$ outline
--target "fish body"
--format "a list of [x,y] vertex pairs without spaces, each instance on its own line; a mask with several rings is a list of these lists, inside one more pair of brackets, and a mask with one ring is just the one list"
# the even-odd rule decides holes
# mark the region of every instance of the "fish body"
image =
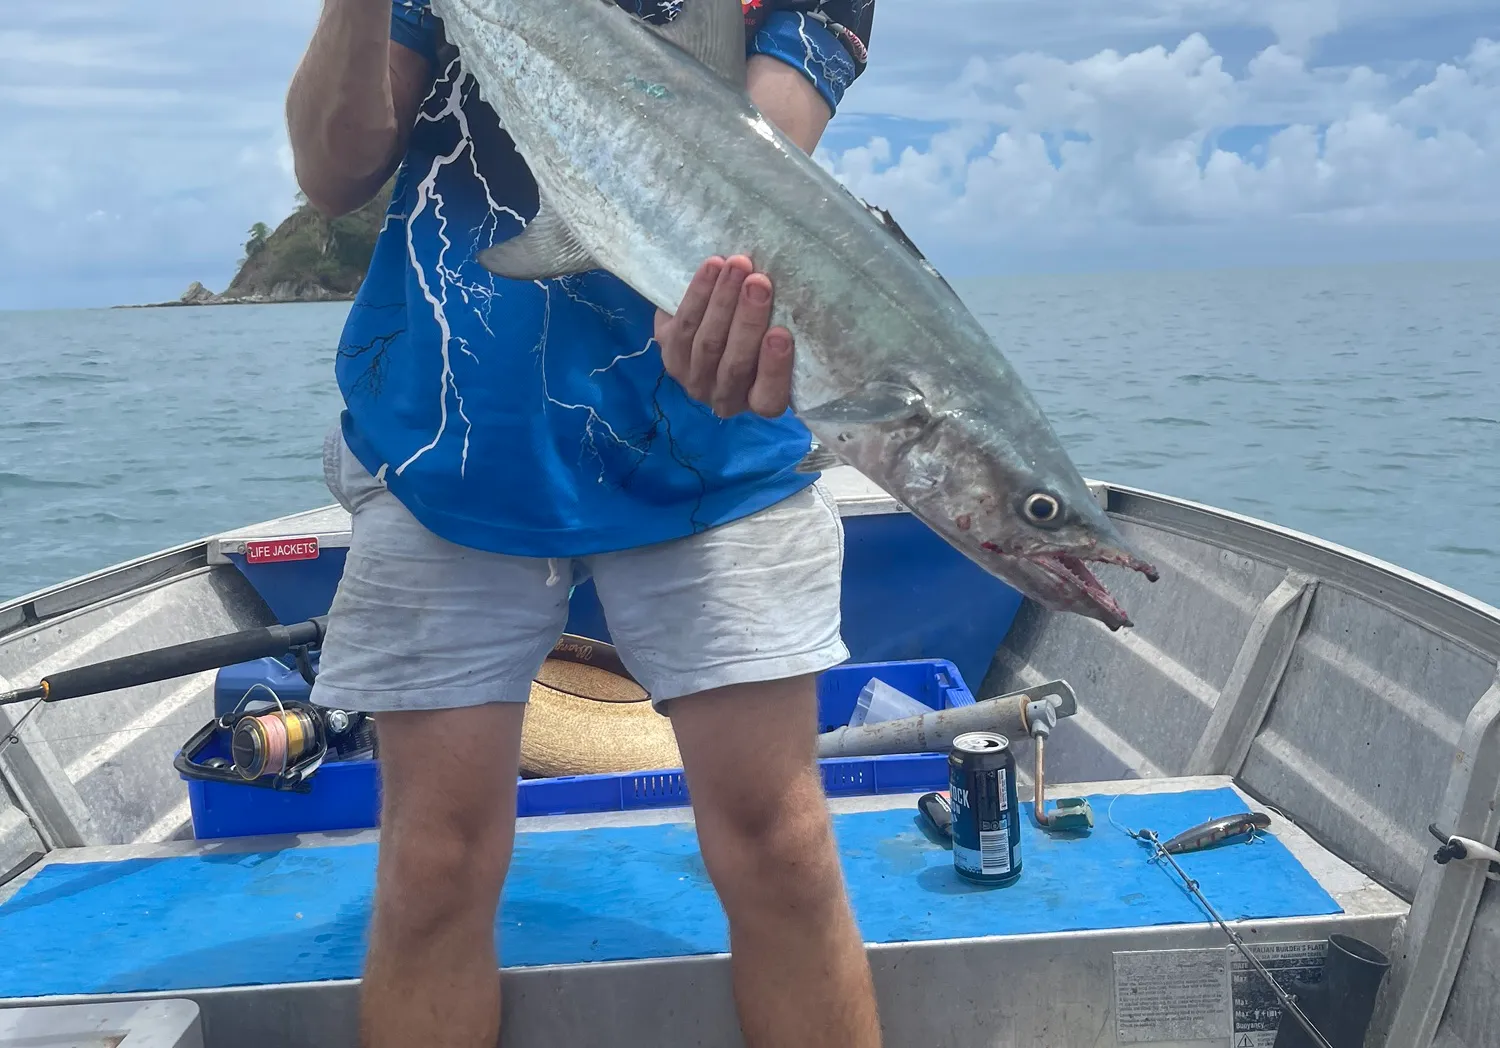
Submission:
[[965,555],[1050,608],[1084,613],[1118,629],[1130,618],[1084,566],[1085,561],[1122,564],[1155,579],[1156,571],[1130,553],[1092,495],[1029,390],[976,319],[919,253],[767,120],[746,94],[743,25],[739,0],[687,0],[669,25],[657,28],[602,0],[432,0],[448,37],[529,167],[539,189],[541,208],[522,233],[479,254],[481,265],[506,278],[541,279],[597,269],[607,270],[668,314],[676,311],[698,267],[709,257],[745,253],[774,283],[773,323],[787,327],[795,341],[792,410],[818,441],[808,470],[846,462],[877,484]]

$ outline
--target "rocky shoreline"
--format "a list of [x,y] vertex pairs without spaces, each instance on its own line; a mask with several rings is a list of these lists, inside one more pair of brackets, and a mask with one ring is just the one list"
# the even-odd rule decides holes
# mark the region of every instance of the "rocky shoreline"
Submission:
[[119,305],[115,309],[145,309],[186,307],[354,301],[355,293],[334,291],[314,283],[285,282],[275,285],[263,293],[235,294],[230,292],[214,293],[195,280],[178,300],[150,303]]
[[332,217],[322,214],[300,197],[297,208],[273,230],[261,222],[252,227],[238,270],[225,291],[215,293],[195,280],[176,301],[116,306],[120,308],[153,308],[353,301],[362,283],[389,205],[394,179],[362,207],[349,213]]

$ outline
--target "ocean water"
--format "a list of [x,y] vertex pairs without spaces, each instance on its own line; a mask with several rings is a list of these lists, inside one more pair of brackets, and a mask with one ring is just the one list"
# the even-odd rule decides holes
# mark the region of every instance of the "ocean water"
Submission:
[[[1368,552],[1500,606],[1500,264],[1462,264],[1122,274],[957,281],[956,286],[1027,380],[1085,475],[1158,490],[1259,517]],[[320,476],[320,442],[341,407],[332,375],[333,349],[347,304],[0,313],[0,600],[179,542],[331,501]]]

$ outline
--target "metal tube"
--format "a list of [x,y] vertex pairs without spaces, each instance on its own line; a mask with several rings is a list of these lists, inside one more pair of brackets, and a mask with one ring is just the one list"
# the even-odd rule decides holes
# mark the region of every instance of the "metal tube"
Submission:
[[922,715],[852,728],[846,726],[821,734],[818,739],[818,758],[933,752],[947,750],[956,736],[972,731],[989,731],[1016,738],[1025,732],[1024,704],[1031,698],[1025,693],[1005,696]]
[[1038,825],[1044,828],[1050,824],[1051,818],[1046,812],[1044,758],[1045,736],[1039,735],[1033,739],[1035,748],[1034,757],[1034,818]]

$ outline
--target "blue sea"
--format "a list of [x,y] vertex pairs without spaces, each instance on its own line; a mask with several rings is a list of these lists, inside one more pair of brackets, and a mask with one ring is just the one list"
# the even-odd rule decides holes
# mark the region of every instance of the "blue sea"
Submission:
[[[1500,606],[1500,264],[1466,263],[1056,276],[958,281],[957,288],[1026,379],[1085,474],[1221,506],[1352,546]],[[347,304],[0,313],[0,601],[201,535],[331,502],[320,475],[320,441],[341,407],[331,365]]]

